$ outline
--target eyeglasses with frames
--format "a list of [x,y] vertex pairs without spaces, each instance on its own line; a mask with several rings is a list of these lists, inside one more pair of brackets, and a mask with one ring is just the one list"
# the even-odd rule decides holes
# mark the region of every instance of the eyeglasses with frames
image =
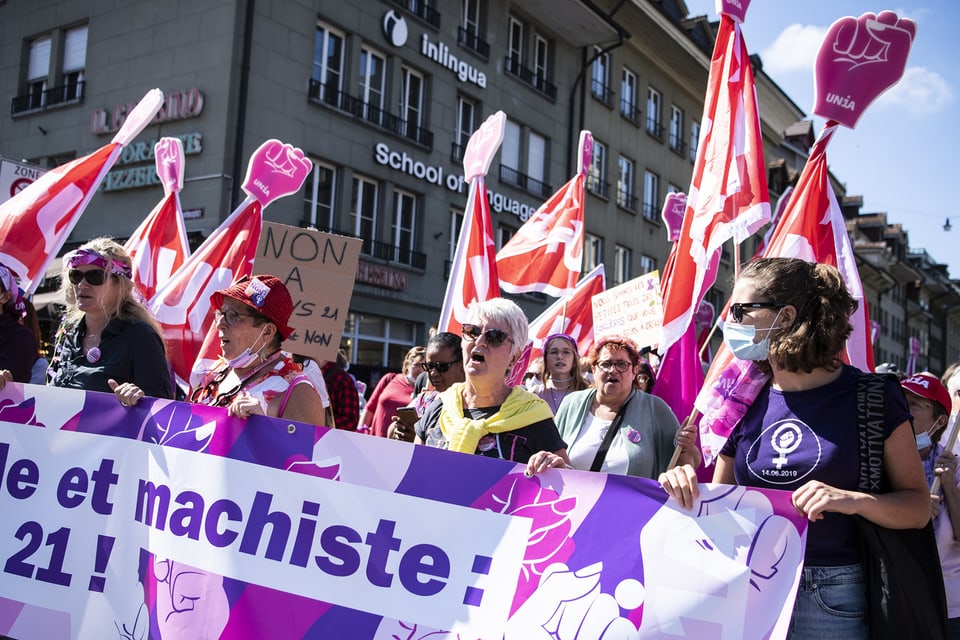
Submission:
[[476,325],[468,324],[462,325],[462,336],[472,342],[476,341],[483,335],[488,345],[495,348],[500,346],[508,339],[512,344],[514,341],[507,332],[499,329],[489,329],[485,331]]
[[527,380],[535,378],[540,380],[542,377],[542,372],[537,372],[532,371],[524,373],[523,380]]
[[225,322],[226,326],[231,327],[235,325],[241,317],[255,317],[254,315],[241,313],[231,309],[224,310],[217,310],[214,312],[215,322],[218,323],[222,320]]
[[443,362],[434,362],[426,361],[422,363],[424,369],[429,372],[437,371],[438,373],[443,374],[447,372],[447,371],[460,360],[453,360],[455,361]]
[[101,269],[95,269],[86,271],[82,271],[77,269],[72,269],[68,271],[68,278],[71,283],[78,286],[84,279],[90,286],[99,286],[103,285],[107,278],[107,274],[105,270]]
[[616,361],[610,360],[605,361],[596,362],[596,367],[602,371],[608,373],[615,370],[620,373],[627,371],[631,367],[631,363],[627,361],[617,360]]
[[768,302],[751,302],[747,303],[734,303],[730,305],[730,312],[733,319],[736,323],[740,323],[743,321],[744,313],[744,309],[761,309],[765,308],[772,309],[779,309],[785,307],[786,305],[782,303]]

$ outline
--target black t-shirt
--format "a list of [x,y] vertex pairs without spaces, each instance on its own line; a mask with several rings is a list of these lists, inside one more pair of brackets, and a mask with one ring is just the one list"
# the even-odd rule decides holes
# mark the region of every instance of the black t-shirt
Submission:
[[[494,434],[490,433],[484,435],[479,441],[476,454],[525,464],[533,454],[542,450],[554,452],[566,448],[566,444],[561,437],[553,419],[545,419],[512,431]],[[415,426],[416,433],[426,445],[444,449],[448,449],[448,443],[439,425],[439,418],[444,405],[438,397],[426,410]],[[500,406],[471,409],[464,406],[464,416],[472,419],[485,419],[496,413]]]

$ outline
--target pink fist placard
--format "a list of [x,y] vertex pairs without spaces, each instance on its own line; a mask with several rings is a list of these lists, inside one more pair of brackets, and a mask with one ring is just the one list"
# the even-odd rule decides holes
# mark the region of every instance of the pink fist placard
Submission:
[[579,164],[578,169],[578,175],[586,177],[592,164],[594,143],[594,139],[590,131],[582,130],[580,134],[578,149]]
[[271,139],[263,143],[250,158],[245,180],[242,186],[243,191],[260,202],[263,207],[282,197],[295,193],[301,188],[312,167],[311,161],[305,158],[302,150],[275,139]]
[[667,194],[664,203],[661,215],[665,225],[667,232],[668,241],[675,242],[679,239],[682,228],[684,214],[686,207],[686,194],[679,192],[672,192]]
[[156,171],[167,196],[172,192],[181,192],[183,184],[184,152],[182,142],[179,138],[163,137],[154,146]]
[[506,114],[502,111],[498,111],[489,117],[471,136],[464,153],[464,176],[467,182],[487,174],[491,163],[503,140],[506,121]]
[[850,128],[854,128],[863,112],[881,93],[896,83],[903,74],[911,45],[916,32],[916,25],[911,19],[901,18],[891,11],[883,11],[879,14],[865,13],[858,18],[846,17],[837,20],[828,30],[817,56],[815,71],[815,97],[813,111],[816,115],[835,121]]
[[718,14],[725,15],[739,23],[743,23],[751,0],[716,0],[716,10]]

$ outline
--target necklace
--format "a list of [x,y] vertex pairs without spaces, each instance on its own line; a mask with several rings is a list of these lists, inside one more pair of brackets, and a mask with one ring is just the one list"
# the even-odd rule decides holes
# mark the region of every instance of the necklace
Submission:
[[102,330],[95,332],[86,333],[83,339],[84,343],[88,342],[93,344],[90,348],[85,350],[85,358],[90,365],[98,362],[102,355],[102,351],[99,347],[100,343],[100,335]]

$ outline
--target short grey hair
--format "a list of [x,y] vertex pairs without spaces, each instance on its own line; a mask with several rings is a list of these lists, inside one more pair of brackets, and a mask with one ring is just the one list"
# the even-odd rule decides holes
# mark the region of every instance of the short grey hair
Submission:
[[527,317],[521,308],[513,301],[498,297],[489,300],[474,302],[468,307],[468,317],[472,322],[467,323],[483,325],[487,320],[507,325],[512,341],[511,356],[519,355],[525,347],[528,341],[528,333],[529,329]]

